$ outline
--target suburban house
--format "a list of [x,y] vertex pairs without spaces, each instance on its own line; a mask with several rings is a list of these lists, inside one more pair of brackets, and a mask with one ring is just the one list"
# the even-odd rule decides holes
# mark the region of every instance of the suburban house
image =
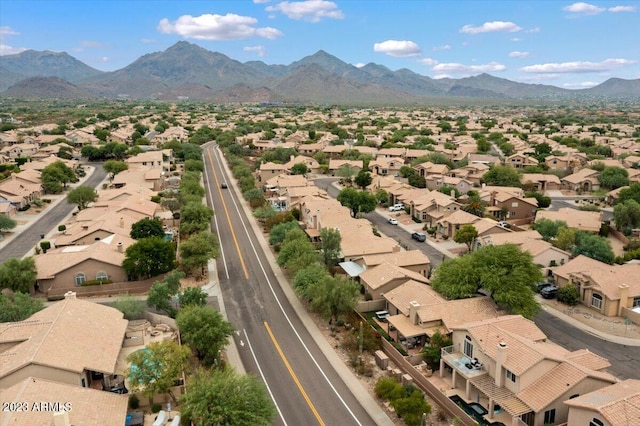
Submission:
[[0,149],[0,154],[4,155],[11,159],[20,158],[25,158],[30,157],[35,154],[38,150],[38,145],[34,143],[20,143],[6,146]]
[[550,243],[543,240],[541,235],[535,230],[528,231],[504,233],[496,233],[482,237],[478,239],[478,245],[482,246],[491,245],[495,245],[512,244],[518,246],[521,250],[532,254],[534,264],[541,266],[545,276],[549,274],[553,267],[563,265],[569,261],[571,254],[555,247]]
[[431,269],[430,259],[420,250],[411,250],[407,251],[400,251],[377,255],[369,255],[357,260],[356,263],[361,266],[365,270],[377,266],[385,262],[410,270],[426,277],[428,277]]
[[29,401],[29,409],[25,411],[0,411],[0,425],[86,425],[101,426],[124,425],[127,419],[128,399],[126,395],[117,394],[94,389],[81,387],[34,377],[28,377],[6,389],[2,390],[2,402],[19,404]]
[[100,281],[118,283],[129,281],[127,275],[122,266],[125,255],[126,248],[137,242],[126,235],[113,234],[107,237],[88,245],[68,246],[49,250],[34,257],[37,270],[37,288],[49,298],[54,298],[85,284],[91,281]]
[[430,175],[425,178],[426,187],[430,190],[438,190],[444,187],[450,187],[454,188],[461,194],[466,194],[469,190],[473,189],[473,182],[464,178],[454,177],[449,176],[445,175]]
[[10,201],[3,199],[0,195],[0,215],[11,217],[17,212],[16,208]]
[[602,221],[602,213],[600,212],[582,211],[566,207],[562,207],[557,211],[542,210],[536,213],[536,222],[542,219],[547,219],[553,221],[562,221],[566,223],[569,228],[574,228],[585,231],[595,233],[599,233]]
[[413,168],[418,174],[419,176],[424,177],[434,175],[442,176],[447,174],[450,170],[448,166],[444,164],[435,164],[429,161],[428,162],[422,163],[415,166]]
[[632,319],[636,322],[640,321],[640,271],[640,263],[628,263],[620,265],[610,265],[590,258],[583,255],[580,255],[554,270],[553,275],[558,286],[563,287],[570,285],[576,286],[579,291],[581,303],[598,311],[607,316],[618,316]]
[[417,189],[419,195],[407,199],[410,210],[410,215],[415,218],[425,223],[430,227],[434,227],[438,221],[458,211],[462,208],[462,204],[458,203],[451,195],[442,193],[438,191],[430,191],[423,189]]
[[43,195],[42,185],[39,183],[31,183],[19,178],[13,173],[11,177],[0,181],[0,198],[8,201],[19,209],[25,207]]
[[328,228],[338,230],[341,236],[341,244],[342,258],[346,261],[354,261],[364,256],[390,253],[401,250],[397,242],[392,238],[374,236],[372,224],[367,220],[353,218],[349,210],[334,199],[322,196],[304,197],[300,204],[300,221],[305,231],[312,241],[318,241],[322,228]]
[[440,376],[447,379],[459,397],[467,401],[476,401],[487,410],[487,421],[499,421],[505,424],[518,425],[523,423],[530,426],[542,426],[546,424],[561,424],[567,421],[569,407],[563,401],[603,388],[617,382],[616,378],[603,370],[611,366],[607,360],[587,350],[569,351],[546,340],[546,335],[531,321],[515,314],[454,326],[452,332],[453,345],[443,349],[440,364]]
[[458,210],[440,220],[436,224],[438,233],[449,238],[453,239],[457,231],[465,225],[473,225],[477,230],[479,237],[483,237],[489,235],[497,233],[508,233],[512,232],[508,229],[499,225],[499,223],[494,220],[486,218],[481,218],[462,210]]
[[272,162],[261,163],[256,175],[258,182],[266,182],[270,179],[274,177],[279,175],[288,173],[288,168],[284,164],[280,164]]
[[448,175],[452,177],[456,177],[465,179],[473,183],[474,186],[480,186],[482,178],[485,173],[489,171],[489,166],[481,163],[471,163],[466,166],[456,169],[451,170]]
[[128,185],[131,187],[138,188],[142,187],[156,192],[166,189],[166,185],[165,172],[158,168],[141,166],[133,169],[125,170],[115,175],[110,184],[115,188],[121,188]]
[[538,203],[536,198],[526,198],[514,195],[510,192],[502,191],[492,191],[488,205],[486,210],[496,218],[501,219],[532,221],[536,214]]
[[115,373],[118,356],[124,340],[128,321],[123,318],[123,314],[116,309],[76,298],[74,293],[65,295],[64,300],[57,302],[34,314],[25,321],[0,324],[0,345],[3,361],[0,365],[0,391],[31,377],[50,380],[84,388],[92,386],[93,381],[101,381]]
[[598,179],[599,173],[597,170],[583,168],[576,172],[561,179],[562,186],[564,188],[578,192],[590,192],[600,188],[600,183]]
[[376,266],[367,269],[359,275],[360,282],[364,288],[365,293],[371,296],[372,300],[377,300],[382,299],[384,294],[394,289],[411,280],[419,283],[428,284],[429,280],[424,276],[408,269],[396,266],[388,262],[384,262]]
[[306,178],[302,175],[294,175],[280,174],[265,181],[264,189],[266,198],[274,208],[281,210],[285,210],[289,209],[291,205],[287,198],[286,193],[289,189],[313,187],[318,189],[316,186],[310,185]]
[[147,151],[128,158],[124,161],[131,167],[142,166],[149,166],[153,168],[159,168],[163,171],[168,172],[169,170],[169,163],[165,159],[166,155],[164,151]]
[[383,294],[389,315],[386,319],[390,326],[398,331],[398,339],[401,343],[404,339],[416,339],[416,347],[421,347],[430,341],[435,332],[445,336],[449,336],[453,327],[463,323],[495,318],[503,314],[489,297],[477,297],[454,300],[445,300],[429,286],[415,281],[409,281],[394,289]]
[[539,164],[538,160],[534,157],[525,154],[521,152],[512,155],[506,158],[505,164],[510,166],[516,169],[522,169],[528,166],[535,166]]
[[588,158],[586,154],[575,152],[577,153],[572,153],[562,156],[550,155],[545,158],[545,163],[549,168],[551,170],[555,170],[572,173],[584,165],[585,165],[588,160]]
[[329,171],[333,176],[340,169],[347,166],[353,169],[356,174],[363,169],[364,165],[363,164],[363,160],[337,160],[331,159],[329,162]]
[[391,158],[379,157],[369,163],[369,169],[376,175],[382,175],[397,174],[401,168],[405,165],[403,159],[396,157]]
[[640,380],[634,379],[628,379],[600,389],[566,400],[565,403],[569,408],[567,424],[572,425],[615,426],[631,426],[640,423]]
[[305,156],[297,155],[299,156],[291,156],[290,161],[285,164],[286,170],[290,173],[293,166],[297,164],[301,164],[301,163],[306,165],[309,173],[318,173],[320,170],[320,166],[318,162],[314,158]]
[[561,186],[560,180],[558,176],[551,174],[530,173],[526,173],[521,175],[521,181],[524,186],[530,185],[538,191],[543,192],[549,190],[559,190]]
[[480,165],[486,167],[486,170],[489,170],[489,166],[496,166],[501,165],[500,157],[485,154],[469,153],[467,157],[469,165],[475,166]]

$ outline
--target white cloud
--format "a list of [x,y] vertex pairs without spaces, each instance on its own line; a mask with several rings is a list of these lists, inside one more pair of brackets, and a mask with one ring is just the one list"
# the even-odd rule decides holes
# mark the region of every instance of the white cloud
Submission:
[[361,68],[365,66],[367,64],[363,63],[357,63],[353,65],[357,68]]
[[109,57],[105,56],[104,55],[101,59],[102,62],[107,62],[111,59]]
[[628,12],[635,12],[636,8],[635,6],[614,6],[616,7],[611,7],[607,9],[608,11],[613,13]]
[[142,43],[147,44],[151,43],[155,43],[157,41],[154,39],[146,38],[142,38],[141,41]]
[[432,70],[438,73],[451,73],[453,74],[468,73],[497,72],[506,70],[505,66],[499,63],[495,62],[491,62],[483,65],[466,65],[458,63],[441,63],[434,66]]
[[433,76],[433,79],[439,80],[437,79],[451,78],[455,78],[454,76],[447,74],[440,74]]
[[276,5],[266,7],[266,12],[281,12],[291,19],[298,20],[304,20],[312,22],[319,22],[322,18],[343,19],[344,17],[343,11],[339,10],[337,4],[333,2],[324,0],[305,0],[307,1],[293,2],[285,1],[281,2]]
[[560,74],[557,74],[549,73],[547,74],[538,74],[530,76],[520,77],[516,78],[515,81],[524,82],[532,82],[547,81],[556,79],[560,77]]
[[261,37],[269,39],[274,39],[283,35],[281,31],[270,27],[256,28],[257,19],[247,16],[243,16],[230,13],[225,15],[211,14],[205,14],[195,17],[188,15],[181,16],[172,24],[166,17],[159,22],[157,29],[161,32],[167,34],[178,34],[186,38],[191,38],[199,40],[225,40],[244,39],[252,37]]
[[521,51],[513,51],[509,53],[509,57],[522,58],[528,57],[529,56],[529,52]]
[[450,45],[446,44],[442,46],[437,46],[432,48],[433,51],[450,50],[452,47]]
[[475,34],[490,32],[517,32],[523,29],[513,22],[497,21],[492,21],[490,22],[485,22],[482,26],[476,27],[470,25],[466,25],[460,29],[460,33]]
[[530,73],[583,73],[607,71],[624,66],[633,64],[638,61],[634,61],[625,59],[607,59],[600,62],[577,61],[573,62],[555,63],[538,64],[524,67],[519,70]]
[[375,52],[380,52],[395,57],[404,57],[415,56],[420,55],[421,51],[420,47],[416,43],[412,41],[406,41],[389,40],[379,43],[375,43],[373,48]]
[[520,38],[514,37],[516,38],[511,38],[510,41],[515,42],[519,42],[523,40],[524,39]]
[[7,26],[0,26],[0,35],[17,35],[21,34],[17,32],[12,29],[11,27]]
[[265,51],[264,46],[260,45],[255,45],[257,46],[247,46],[243,47],[243,51],[252,52],[257,52],[258,56],[261,57],[265,57],[266,55]]
[[253,3],[257,4],[261,4],[270,2],[270,0],[253,0]]
[[439,62],[437,60],[430,58],[425,58],[418,60],[419,63],[430,66],[437,65]]
[[14,47],[2,44],[0,44],[0,56],[7,55],[17,54],[27,50],[26,48],[20,47]]
[[561,86],[568,88],[586,88],[593,87],[601,83],[586,81],[584,82],[569,83],[565,83]]
[[594,5],[582,2],[578,2],[565,7],[562,10],[574,13],[582,13],[592,15],[598,14],[603,12],[607,9],[600,7]]
[[525,31],[527,33],[536,33],[540,32],[541,29],[538,27],[534,27]]

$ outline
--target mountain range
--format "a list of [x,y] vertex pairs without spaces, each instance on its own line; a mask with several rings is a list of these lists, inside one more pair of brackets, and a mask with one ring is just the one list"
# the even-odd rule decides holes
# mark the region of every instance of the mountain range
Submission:
[[224,103],[253,102],[283,102],[390,105],[422,103],[430,99],[465,98],[510,100],[539,99],[555,100],[601,98],[640,98],[640,79],[628,80],[612,78],[590,89],[568,90],[549,85],[519,83],[487,74],[457,79],[448,78],[432,79],[407,69],[393,70],[373,62],[358,68],[322,50],[288,65],[269,65],[259,61],[240,62],[218,52],[212,52],[192,43],[181,41],[163,51],[144,55],[126,67],[112,72],[98,71],[64,52],[38,51],[29,50],[18,54],[0,56],[0,96],[18,98],[115,98],[173,100],[190,99]]

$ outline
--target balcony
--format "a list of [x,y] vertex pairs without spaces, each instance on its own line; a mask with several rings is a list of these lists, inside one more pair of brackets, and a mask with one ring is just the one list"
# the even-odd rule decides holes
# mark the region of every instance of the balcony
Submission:
[[441,357],[444,362],[459,373],[465,378],[469,379],[488,374],[485,366],[472,360],[463,353],[458,351],[457,347],[455,345],[442,348]]

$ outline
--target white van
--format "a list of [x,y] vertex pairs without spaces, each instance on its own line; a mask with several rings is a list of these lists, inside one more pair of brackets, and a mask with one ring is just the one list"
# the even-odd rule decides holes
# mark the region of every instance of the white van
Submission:
[[389,211],[393,212],[396,211],[402,211],[404,210],[404,206],[402,203],[398,203],[391,206],[389,206]]

